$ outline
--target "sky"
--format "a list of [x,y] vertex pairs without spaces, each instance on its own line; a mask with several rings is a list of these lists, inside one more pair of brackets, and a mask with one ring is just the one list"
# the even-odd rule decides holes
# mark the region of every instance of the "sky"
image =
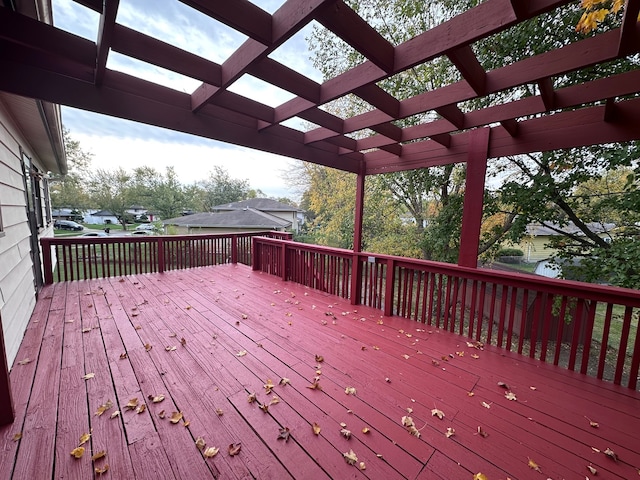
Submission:
[[[181,182],[187,184],[207,177],[214,166],[220,166],[227,170],[232,178],[248,180],[251,188],[262,190],[267,196],[296,198],[298,192],[288,185],[281,174],[299,161],[280,156],[147,125],[63,106],[62,119],[72,138],[79,141],[82,149],[93,154],[92,167],[111,170],[122,167],[128,170],[140,166],[150,166],[162,172],[168,166],[173,166]],[[246,37],[176,0],[120,0],[117,22],[218,63],[224,62]],[[123,72],[184,92],[192,93],[201,82],[110,51],[106,68]],[[53,0],[54,25],[95,42],[99,23],[99,14],[71,0]],[[311,64],[305,39],[312,27],[308,26],[269,56],[320,83],[321,75]],[[292,98],[290,94],[246,74],[230,87],[231,91],[274,107]],[[259,7],[271,14],[281,6],[284,0],[251,0]],[[293,120],[284,125],[303,130],[302,124]]]

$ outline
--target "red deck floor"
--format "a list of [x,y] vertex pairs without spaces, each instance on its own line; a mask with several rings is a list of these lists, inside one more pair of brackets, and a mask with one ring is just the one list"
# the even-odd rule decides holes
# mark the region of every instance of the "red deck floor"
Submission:
[[[489,347],[481,350],[468,346],[465,339],[399,318],[382,318],[379,312],[313,291],[240,266],[230,265],[142,276],[57,284],[43,290],[11,374],[17,418],[14,424],[0,429],[0,479],[93,478],[95,468],[110,467],[100,478],[130,479],[283,478],[470,479],[480,471],[490,479],[575,479],[594,478],[587,466],[597,469],[597,478],[640,479],[640,394]],[[205,459],[195,443],[198,437],[221,450],[214,458]],[[82,459],[70,456],[83,434],[92,432]],[[402,424],[402,416],[411,416],[421,436],[412,436]],[[141,413],[124,407],[133,397],[147,406]],[[349,466],[342,454],[351,450],[358,456],[357,466]],[[172,412],[182,412],[185,418],[174,425],[168,420]],[[95,412],[110,399],[115,405],[99,417]],[[263,413],[258,404],[271,402],[275,394],[280,400]],[[499,382],[506,383],[517,399],[509,400]],[[290,440],[277,439],[283,426],[290,430]],[[229,444],[242,445],[236,457],[228,453]],[[349,440],[340,434],[341,422],[352,432]],[[268,396],[264,386],[270,378],[276,386]],[[107,457],[92,462],[91,455],[104,450]],[[318,375],[321,390],[307,388]],[[529,467],[529,459],[539,465],[541,474]],[[444,412],[442,420],[431,414],[434,408]],[[248,394],[255,392],[258,402],[249,404]],[[164,395],[164,400],[153,404],[149,397]],[[604,453],[606,448],[616,453],[617,461]],[[311,429],[315,421],[321,429],[318,436]],[[345,394],[346,387],[355,387],[355,395]],[[456,430],[452,437],[444,436],[448,428]],[[286,386],[278,383],[283,377],[291,380]]]

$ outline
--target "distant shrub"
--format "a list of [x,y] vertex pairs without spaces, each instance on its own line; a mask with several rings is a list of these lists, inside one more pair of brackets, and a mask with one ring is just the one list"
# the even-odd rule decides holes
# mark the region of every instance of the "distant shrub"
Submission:
[[504,248],[498,251],[498,255],[499,257],[508,256],[524,256],[524,252],[521,250],[517,248]]

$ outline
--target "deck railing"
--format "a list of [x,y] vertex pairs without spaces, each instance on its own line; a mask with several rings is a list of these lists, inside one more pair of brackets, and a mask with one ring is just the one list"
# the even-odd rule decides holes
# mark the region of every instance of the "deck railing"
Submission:
[[365,253],[264,238],[253,238],[253,269],[275,274],[282,278],[349,299],[352,304],[363,304],[380,309],[386,315],[402,316],[435,328],[457,333],[467,338],[470,345],[481,349],[486,343],[621,385],[637,389],[640,360],[640,337],[638,326],[640,311],[640,291],[540,277],[532,275],[462,267],[444,263]]
[[291,239],[291,233],[266,231],[245,233],[188,235],[148,236],[73,237],[63,238],[41,238],[45,284],[61,281],[67,281],[133,274],[160,272],[177,269],[205,266],[227,263],[242,263],[251,266],[251,239],[256,236],[267,236],[272,238]]

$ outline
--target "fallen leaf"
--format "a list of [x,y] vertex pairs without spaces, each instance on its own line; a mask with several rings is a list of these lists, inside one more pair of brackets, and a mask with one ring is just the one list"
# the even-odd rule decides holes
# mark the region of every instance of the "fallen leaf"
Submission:
[[346,438],[349,439],[351,436],[351,431],[345,428],[343,428],[340,430],[340,434]]
[[16,442],[18,441],[22,438],[22,434],[23,433],[19,432],[13,435],[15,436],[12,437],[12,441]]
[[95,413],[96,416],[100,416],[108,410],[112,408],[113,406],[113,402],[109,399],[107,402],[99,406],[96,412]]
[[206,443],[203,437],[198,437],[195,442],[196,447],[200,450],[203,450],[206,445]]
[[272,399],[269,404],[270,405],[278,404],[280,402],[280,398],[279,397],[274,395]]
[[121,411],[117,410],[113,412],[110,416],[111,419],[115,418],[119,416],[120,416],[120,412]]
[[488,480],[488,477],[482,473],[479,472],[474,475],[472,480]]
[[316,353],[315,357],[315,361],[318,363],[322,363],[324,361],[324,357],[321,355],[317,355]]
[[322,390],[322,388],[320,384],[319,385],[320,377],[315,377],[313,382],[311,385],[307,386],[307,388],[317,390]]
[[221,408],[217,408],[215,411],[215,412],[217,416],[221,416],[225,413],[224,412]]
[[186,347],[187,341],[183,336],[180,340],[180,344],[184,347]]
[[372,348],[377,351],[381,349],[377,346],[375,344]]
[[233,456],[238,455],[241,449],[241,444],[239,443],[235,444],[233,443],[228,446],[228,452],[230,456]]
[[451,428],[453,427],[448,427],[445,433],[445,436],[448,438],[455,435],[455,429]]
[[161,394],[159,395],[154,395],[156,396],[150,395],[149,394],[148,399],[153,403],[158,403],[162,402],[165,398],[165,395]]
[[139,401],[137,397],[133,397],[135,398],[130,399],[128,403],[125,406],[125,408],[132,410],[137,408]]
[[252,393],[247,396],[248,403],[252,403],[256,402],[256,394],[254,393]]
[[290,435],[290,430],[288,427],[284,427],[279,430],[279,434],[277,438],[278,440],[282,439],[285,440],[285,443],[288,442]]
[[95,377],[95,373],[88,373],[81,378],[85,380],[91,379]]
[[80,437],[78,445],[80,446],[84,444],[90,439],[91,435],[91,433],[85,433]]
[[532,469],[538,472],[542,473],[540,466],[532,459],[530,458],[528,458],[528,466]]
[[589,470],[591,474],[596,475],[597,475],[597,469],[590,465],[587,465],[587,469]]
[[366,466],[364,462],[360,462],[358,466],[359,469],[361,470],[365,470],[366,468]]
[[139,405],[138,409],[136,411],[137,414],[142,414],[145,410],[146,412],[146,404],[142,403],[144,404]]
[[321,428],[318,423],[314,422],[312,425],[312,429],[313,433],[317,436],[321,432]]
[[185,428],[189,426],[190,425],[190,421],[184,421],[184,424],[183,425]]
[[73,458],[80,459],[84,455],[85,449],[85,448],[80,446],[75,448],[70,452],[70,454],[75,457]]
[[340,425],[342,428],[346,428],[347,426],[347,424],[343,422],[341,422]]
[[489,434],[485,431],[484,430],[481,426],[478,426],[477,429],[477,433],[483,438],[487,438]]
[[618,462],[618,458],[619,459],[617,455],[614,451],[609,448],[607,448],[603,453],[607,456],[612,459],[616,462]]
[[266,383],[263,386],[265,389],[267,395],[269,395],[275,386],[272,381],[271,379],[268,379]]
[[511,389],[508,384],[500,381],[496,383],[498,386],[505,389],[506,390],[511,390]]
[[591,427],[595,428],[599,428],[599,423],[592,420],[585,416],[585,417],[589,422]]
[[123,352],[125,353],[121,353],[119,357],[121,360],[124,359],[128,358],[128,356],[127,352]]
[[106,464],[102,467],[94,467],[94,471],[97,475],[101,475],[105,473],[109,470],[109,466],[110,465]]
[[459,351],[455,353],[460,357],[464,357],[465,353],[464,351]]
[[154,347],[148,343],[144,345],[146,351],[148,352]]
[[476,394],[474,392],[467,392],[468,397],[472,397]]
[[348,387],[345,389],[345,393],[348,395],[356,395],[356,389],[353,387]]
[[25,365],[30,363],[33,361],[29,358],[27,358],[17,362],[18,365]]
[[242,350],[240,351],[235,355],[238,357],[242,357],[247,355],[247,351],[246,350]]
[[362,430],[363,435],[364,434],[366,434],[370,433],[370,428],[366,427],[365,426]]
[[443,419],[445,415],[444,412],[436,408],[435,408],[431,410],[432,416],[437,416],[439,419]]
[[282,385],[286,385],[290,384],[290,379],[284,377],[280,379],[279,384]]
[[533,391],[537,390],[537,387],[533,386],[528,387]]
[[172,424],[176,424],[181,420],[183,419],[183,415],[182,412],[173,412],[170,418],[169,419]]
[[268,411],[269,405],[267,404],[263,404],[259,405],[259,407],[264,413],[267,413]]
[[161,410],[158,414],[159,418],[164,419],[166,417],[166,413],[165,410]]
[[505,393],[505,398],[511,401],[517,401],[517,397],[516,396],[513,392],[510,391]]
[[83,330],[82,328],[82,333],[87,333],[91,331],[93,329],[89,328],[84,328]]
[[403,356],[407,361],[410,357],[409,355],[405,354],[401,356]]
[[166,349],[165,350],[170,352],[171,351],[175,351],[176,349],[176,347],[174,346],[168,346],[164,348]]
[[[204,449],[203,455],[207,458],[211,458],[217,455],[219,451],[219,447],[208,447],[205,451]],[[231,454],[231,450],[230,449],[230,453],[232,456],[236,454],[238,453]],[[238,450],[239,452],[239,447]]]
[[106,451],[103,450],[93,455],[91,458],[92,461],[95,461],[102,458],[106,457]]
[[391,383],[391,379],[388,377],[386,377],[385,380],[386,383]]
[[343,453],[343,456],[348,464],[350,465],[354,465],[354,464],[359,461],[355,453],[350,448],[349,452],[347,452]]
[[481,401],[482,406],[485,408],[489,409],[491,408],[491,404],[487,403],[483,401],[482,403]]
[[471,354],[471,357],[475,359],[479,359],[480,357],[479,355],[475,354]]
[[438,367],[440,365],[439,361],[438,361],[434,359],[431,360],[432,365]]
[[241,318],[246,320],[247,318],[248,320],[248,316],[247,314],[243,314],[242,313]]
[[185,308],[185,309],[190,310],[192,307],[189,305],[188,304]]

